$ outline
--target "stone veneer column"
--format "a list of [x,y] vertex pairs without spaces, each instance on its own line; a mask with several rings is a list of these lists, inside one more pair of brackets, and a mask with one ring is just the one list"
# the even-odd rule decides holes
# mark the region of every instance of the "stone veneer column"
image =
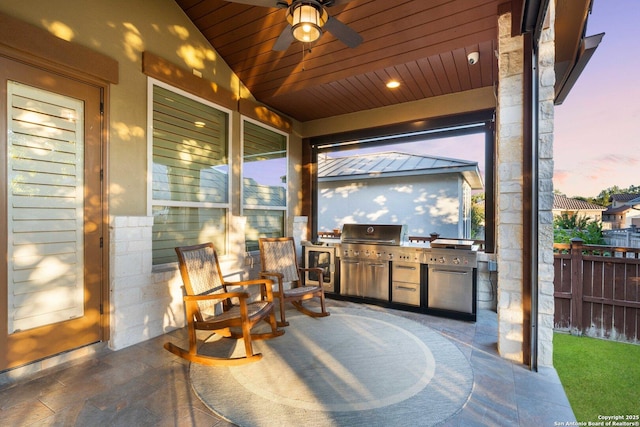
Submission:
[[502,357],[519,362],[523,362],[523,300],[522,296],[523,272],[523,167],[522,159],[523,153],[523,37],[511,37],[511,12],[498,16],[498,59],[499,81],[497,105],[496,150],[497,210],[496,233],[498,272],[498,300],[497,304],[498,322],[498,351]]
[[552,366],[553,362],[554,293],[553,218],[553,146],[555,79],[555,34],[554,30],[555,14],[555,6],[553,0],[549,6],[548,17],[549,27],[544,29],[541,35],[538,63],[539,67],[539,134],[538,139],[539,145],[538,154],[539,158],[538,169],[539,176],[538,187],[539,191],[538,254],[538,365]]
[[[511,37],[511,13],[499,16],[499,41],[498,54],[500,81],[498,92],[497,135],[497,235],[498,287],[498,350],[503,357],[523,363],[523,300],[522,296],[523,276],[523,181],[522,176],[524,91],[523,93],[524,54],[523,37]],[[555,36],[553,26],[555,15],[554,2],[550,3],[548,14],[549,27],[544,29],[541,37],[538,58],[539,83],[538,128],[538,237],[538,365],[552,365],[553,345],[554,288],[553,283],[553,218],[552,214],[553,194],[553,148]]]

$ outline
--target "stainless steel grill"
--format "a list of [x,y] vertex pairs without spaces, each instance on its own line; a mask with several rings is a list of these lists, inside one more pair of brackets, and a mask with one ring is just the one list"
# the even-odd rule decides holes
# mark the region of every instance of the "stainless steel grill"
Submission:
[[[388,301],[394,299],[394,295],[398,295],[398,302],[420,306],[420,264],[425,263],[426,258],[423,250],[419,248],[402,246],[406,241],[406,227],[402,225],[370,224],[345,224],[342,229],[341,242],[340,283],[340,294],[345,295],[372,298]],[[390,295],[391,264],[394,272],[402,270],[401,278],[405,277],[412,282],[394,284],[393,289],[399,289]]]
[[341,243],[386,245],[395,246],[399,246],[407,239],[406,228],[404,225],[363,224],[362,224],[344,224],[341,236]]

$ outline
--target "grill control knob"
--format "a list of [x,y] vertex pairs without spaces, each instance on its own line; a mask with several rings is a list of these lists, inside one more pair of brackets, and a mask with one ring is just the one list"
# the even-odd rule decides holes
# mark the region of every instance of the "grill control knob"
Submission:
[[457,265],[460,264],[460,258],[456,257],[454,257],[452,261],[453,263],[453,264]]
[[441,256],[438,260],[439,263],[445,263],[446,259],[445,261],[445,257]]

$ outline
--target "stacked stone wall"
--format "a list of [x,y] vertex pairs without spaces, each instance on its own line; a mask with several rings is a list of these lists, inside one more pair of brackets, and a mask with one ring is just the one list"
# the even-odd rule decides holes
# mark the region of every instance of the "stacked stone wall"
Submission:
[[499,15],[498,60],[499,76],[496,151],[497,167],[497,210],[496,232],[498,272],[498,350],[503,357],[519,362],[523,362],[523,306],[522,293],[523,275],[523,113],[524,109],[523,70],[523,37],[511,37],[511,13]]

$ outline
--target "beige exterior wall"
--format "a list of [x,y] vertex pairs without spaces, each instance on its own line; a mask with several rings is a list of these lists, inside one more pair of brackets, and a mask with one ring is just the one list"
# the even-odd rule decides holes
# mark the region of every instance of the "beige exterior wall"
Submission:
[[[142,72],[142,52],[149,51],[189,71],[194,69],[200,71],[203,77],[231,92],[238,93],[239,81],[173,0],[108,0],[49,0],[45,1],[16,1],[0,2],[0,11],[23,21],[45,29],[65,40],[82,45],[102,53],[118,61],[120,82],[111,86],[109,141],[110,212],[114,215],[146,215],[147,127],[147,78]],[[234,142],[238,142],[239,128],[233,128]],[[245,89],[242,93],[247,98]]]
[[495,108],[496,103],[493,88],[482,88],[464,92],[436,97],[402,104],[317,120],[301,123],[302,137],[312,137],[394,124],[423,119],[464,113]]

